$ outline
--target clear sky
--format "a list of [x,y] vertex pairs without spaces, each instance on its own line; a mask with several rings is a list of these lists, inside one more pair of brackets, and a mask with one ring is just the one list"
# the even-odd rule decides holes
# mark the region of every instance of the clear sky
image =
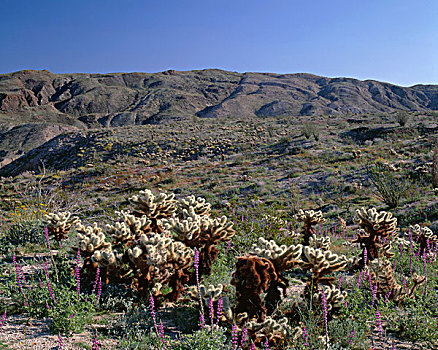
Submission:
[[47,69],[55,73],[80,72],[155,72],[169,69],[182,70],[213,68],[242,72],[310,73],[330,77],[343,76],[361,79],[373,79],[406,86],[417,84],[438,84],[438,0],[172,0],[0,0],[0,74],[25,69]]

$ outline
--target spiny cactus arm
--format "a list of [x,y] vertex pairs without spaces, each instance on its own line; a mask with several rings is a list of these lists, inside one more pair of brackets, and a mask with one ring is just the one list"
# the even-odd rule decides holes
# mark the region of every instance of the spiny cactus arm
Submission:
[[172,215],[176,210],[176,200],[174,200],[174,194],[169,194],[161,193],[157,198],[150,190],[146,189],[147,190],[140,191],[138,195],[134,195],[127,200],[134,206],[133,211],[135,216],[141,216],[145,215],[151,219],[159,219],[172,216]]
[[[342,304],[347,296],[347,292],[345,291],[341,292],[337,287],[333,286],[323,286],[322,288],[324,291],[326,299],[327,305],[327,310],[330,311],[342,307]],[[322,301],[322,290],[320,293],[316,293],[314,294],[314,298],[313,300],[319,303],[323,302]]]
[[55,240],[60,241],[67,238],[67,236],[71,228],[74,224],[78,224],[81,220],[76,216],[72,216],[72,213],[68,212],[49,213],[44,216],[46,220],[49,235],[54,236]]
[[314,234],[310,237],[309,242],[309,246],[317,248],[324,250],[328,250],[330,249],[331,241],[330,237],[318,237]]
[[262,237],[259,238],[259,243],[253,245],[249,253],[249,254],[262,257],[268,259],[272,261],[275,267],[277,272],[285,271],[299,265],[301,262],[300,258],[302,253],[303,246],[299,244],[300,245],[292,245],[288,247],[285,245],[279,246],[272,240],[268,241]]
[[192,207],[196,214],[200,216],[208,215],[210,211],[211,207],[210,203],[206,202],[205,198],[197,197],[193,195],[185,198],[180,199],[178,205],[177,211],[182,214],[182,213],[184,209],[189,210],[190,207]]
[[142,217],[137,217],[125,211],[115,211],[116,215],[129,227],[132,234],[137,237],[144,233],[152,232],[151,224],[152,226],[152,221],[147,218],[144,214]]
[[300,209],[294,217],[297,221],[300,221],[304,223],[302,235],[303,235],[303,244],[308,247],[310,238],[316,232],[312,226],[318,223],[322,224],[326,222],[326,220],[323,216],[321,211],[316,212],[312,210],[306,211]]
[[188,218],[184,220],[180,220],[177,216],[172,218],[165,219],[159,220],[165,229],[173,233],[175,239],[185,244],[190,247],[194,247],[199,246],[200,242],[201,229],[199,220],[195,220]]

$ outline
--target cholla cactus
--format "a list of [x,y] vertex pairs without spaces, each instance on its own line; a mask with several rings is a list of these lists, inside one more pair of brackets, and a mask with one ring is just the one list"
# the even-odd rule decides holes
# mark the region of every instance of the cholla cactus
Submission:
[[[249,254],[270,260],[273,264],[278,278],[270,283],[265,300],[268,313],[271,313],[276,308],[277,304],[285,294],[288,283],[287,279],[281,275],[281,272],[288,270],[297,266],[302,262],[300,259],[303,247],[302,245],[292,245],[288,247],[286,245],[278,246],[273,240],[269,241],[260,236],[258,245],[254,244]],[[282,293],[279,291],[281,287]]]
[[171,301],[176,301],[185,288],[184,284],[193,284],[196,280],[192,269],[193,265],[194,247],[199,248],[203,270],[199,273],[210,273],[212,261],[216,258],[218,250],[215,246],[219,241],[227,241],[235,234],[231,224],[226,217],[213,219],[209,216],[210,204],[203,199],[192,196],[178,201],[174,200],[173,196],[162,193],[157,198],[148,190],[140,191],[140,196],[134,196],[128,199],[134,206],[132,215],[125,211],[116,212],[120,221],[107,226],[102,230],[95,223],[93,227],[77,226],[79,242],[85,260],[84,269],[88,270],[88,275],[94,275],[98,265],[106,282],[122,283],[147,297],[151,291],[156,297],[162,297],[161,288],[166,285],[172,289],[164,298]]
[[398,284],[394,276],[394,271],[393,271],[391,262],[385,258],[380,258],[372,261],[368,267],[368,271],[372,279],[372,283],[378,285],[377,294],[380,297],[388,295],[388,292],[392,292],[389,295],[389,299],[394,300],[397,304],[405,298],[412,296],[416,288],[420,285],[425,281],[425,277],[422,277],[416,274],[414,274],[412,278],[413,284],[409,291],[404,290],[402,286]]
[[139,195],[134,195],[127,200],[134,206],[133,210],[133,214],[138,217],[145,215],[150,219],[152,223],[152,227],[154,231],[160,231],[160,227],[156,224],[159,219],[170,217],[175,211],[177,202],[174,198],[174,194],[168,194],[162,193],[157,197],[149,190],[148,189],[139,192]]
[[312,226],[318,224],[322,224],[326,222],[326,220],[323,216],[321,211],[315,211],[311,210],[307,211],[300,209],[298,214],[294,215],[295,219],[304,223],[303,232],[302,231],[303,237],[303,244],[308,247],[309,243],[310,237],[316,233]]
[[312,235],[309,240],[309,246],[317,248],[324,250],[328,250],[330,249],[331,241],[330,237],[317,237],[316,235]]
[[[391,215],[392,213],[383,211],[378,212],[376,208],[367,209],[362,207],[361,209],[356,210],[356,214],[353,221],[359,225],[363,230],[358,232],[356,240],[352,241],[352,243],[359,243],[363,248],[362,257],[357,268],[362,269],[364,266],[364,252],[367,248],[367,263],[379,257],[379,251],[382,251],[381,243],[385,240],[389,243],[396,235],[399,230],[397,227],[397,219]],[[392,254],[388,249],[384,249],[386,256]]]
[[198,290],[197,286],[193,286],[189,287],[188,292],[190,296],[194,299],[198,299],[200,298],[207,307],[209,304],[210,298],[214,303],[218,300],[221,295],[223,291],[223,285],[219,284],[215,286],[211,284],[207,287],[203,284],[199,284],[199,292],[200,296],[198,296]]
[[258,322],[254,320],[248,322],[246,325],[248,333],[256,345],[260,345],[268,339],[269,345],[274,347],[280,344],[292,334],[292,330],[288,323],[288,319],[284,317],[278,320],[272,318],[268,316],[264,321]]
[[189,247],[196,248],[200,251],[199,258],[199,275],[210,274],[212,262],[216,259],[218,252],[216,245],[220,242],[228,241],[234,236],[235,232],[232,227],[233,223],[228,221],[226,216],[219,218],[213,219],[207,215],[198,215],[194,207],[187,209],[179,207],[175,216],[167,219],[162,219],[160,222],[164,228],[172,233],[175,239],[183,243]]
[[427,242],[429,239],[429,246],[432,246],[433,243],[438,242],[438,238],[429,227],[421,227],[421,226],[417,224],[415,225],[410,227],[412,234],[412,239],[419,244],[420,254],[421,255],[423,255],[423,252],[427,250],[428,246],[427,247]]
[[180,199],[178,205],[180,211],[183,211],[184,209],[188,211],[190,207],[192,207],[197,215],[203,216],[209,214],[211,208],[211,204],[205,201],[205,199],[200,197],[196,197],[194,195],[184,198]]
[[248,256],[246,257],[239,257],[236,264],[236,268],[232,278],[231,283],[236,289],[236,306],[234,312],[237,316],[242,313],[244,313],[250,318],[255,318],[263,321],[265,318],[267,310],[261,298],[261,293],[267,291],[271,283],[275,282],[279,279],[274,266],[270,260],[264,258],[253,256]]
[[325,251],[320,249],[304,246],[301,267],[303,268],[312,270],[312,276],[308,281],[304,290],[304,297],[307,299],[311,299],[315,293],[318,293],[319,289],[319,284],[328,284],[331,288],[334,281],[335,281],[335,277],[331,276],[325,276],[331,273],[343,270],[347,265],[347,260],[345,256],[339,256],[329,251]]
[[66,239],[69,232],[73,225],[80,221],[78,217],[74,216],[69,212],[48,213],[44,216],[47,221],[47,225],[49,236],[54,236],[55,240],[59,242],[60,241]]
[[[322,289],[325,293],[327,304],[327,310],[330,316],[334,313],[332,312],[341,308],[344,301],[347,296],[347,291],[342,291],[335,286],[323,286]],[[322,299],[322,292],[314,294],[313,300],[317,303],[321,305]]]
[[[106,261],[111,261],[111,263],[116,263],[108,256],[113,254],[111,243],[106,241],[106,237],[101,228],[95,223],[91,226],[85,226],[78,222],[76,226],[77,235],[79,242],[79,247],[81,251],[81,254],[84,259],[84,263],[81,271],[86,271],[90,281],[94,280],[95,273],[103,254],[107,258]],[[102,278],[107,284],[109,279],[108,272],[109,262],[105,266],[101,262]]]
[[289,247],[285,245],[279,246],[272,240],[268,241],[262,237],[259,237],[259,244],[254,244],[248,254],[265,258],[270,260],[274,265],[277,273],[293,268],[299,264],[302,252],[303,246],[299,244],[300,245],[293,245],[289,246]]

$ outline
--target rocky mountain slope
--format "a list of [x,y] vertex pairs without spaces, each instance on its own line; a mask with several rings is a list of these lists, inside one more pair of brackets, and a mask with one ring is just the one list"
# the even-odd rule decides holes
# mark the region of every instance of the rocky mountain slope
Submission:
[[72,74],[54,74],[48,71],[21,71],[0,76],[0,166],[5,164],[61,133],[72,130],[133,125],[153,124],[196,117],[205,118],[216,118],[233,117],[242,118],[253,117],[257,118],[308,115],[359,113],[386,113],[400,110],[423,111],[438,109],[438,85],[420,85],[405,87],[370,80],[364,81],[348,78],[328,78],[306,74],[240,73],[209,69],[200,71],[168,71],[156,73]]

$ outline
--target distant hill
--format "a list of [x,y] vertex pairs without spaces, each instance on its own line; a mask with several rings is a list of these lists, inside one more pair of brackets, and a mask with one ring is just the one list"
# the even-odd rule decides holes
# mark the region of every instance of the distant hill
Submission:
[[403,87],[371,80],[362,81],[349,78],[328,78],[307,74],[239,73],[212,69],[198,71],[168,71],[156,73],[68,74],[54,74],[48,71],[37,71],[29,70],[0,75],[0,166],[65,131],[82,129],[158,123],[197,116],[201,118],[221,118],[229,116],[241,118],[331,114],[392,112],[401,110],[416,111],[438,110],[438,85],[418,85],[410,87]]

